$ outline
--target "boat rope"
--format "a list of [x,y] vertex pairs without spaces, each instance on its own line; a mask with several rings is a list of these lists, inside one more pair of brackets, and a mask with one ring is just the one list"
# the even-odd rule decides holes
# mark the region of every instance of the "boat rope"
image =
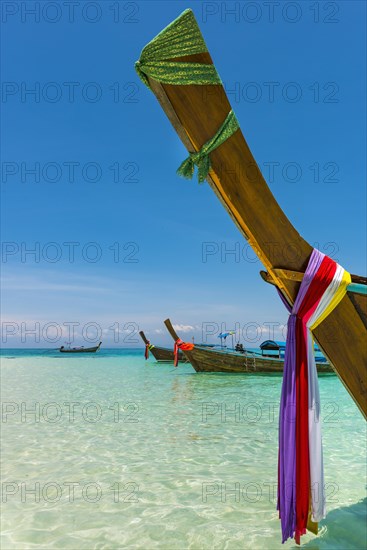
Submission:
[[164,29],[150,42],[142,50],[139,60],[135,64],[135,68],[139,76],[145,85],[150,88],[148,77],[165,84],[178,85],[213,85],[222,83],[220,78],[213,64],[208,64],[188,62],[176,62],[171,59],[209,52],[191,9],[187,9],[175,20]]
[[288,326],[280,407],[279,441],[278,494],[278,507],[282,530],[282,542],[294,537],[298,545],[301,535],[305,534],[307,528],[317,534],[319,520],[325,517],[325,494],[320,417],[320,401],[312,332],[333,310],[346,294],[348,285],[351,281],[351,275],[334,261],[314,248],[312,253],[294,305],[290,306],[278,290],[281,297],[290,314],[288,322]]
[[190,154],[179,167],[177,171],[177,174],[188,179],[193,179],[195,164],[198,169],[198,180],[200,184],[205,181],[211,167],[210,153],[220,146],[225,141],[235,133],[239,129],[239,125],[233,110],[231,110],[215,135],[204,144],[199,151]]
[[185,351],[189,351],[193,349],[195,344],[191,343],[185,342],[179,338],[175,341],[174,346],[174,366],[177,367],[178,365],[178,358],[179,350]]

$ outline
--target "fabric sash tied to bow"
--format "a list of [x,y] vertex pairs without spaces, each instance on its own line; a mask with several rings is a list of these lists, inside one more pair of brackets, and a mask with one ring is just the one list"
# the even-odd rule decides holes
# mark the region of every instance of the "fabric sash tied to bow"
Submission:
[[194,344],[185,342],[179,338],[175,341],[174,346],[174,366],[177,367],[178,365],[178,360],[179,350],[185,351],[189,351],[193,349],[194,348]]
[[320,401],[312,332],[331,312],[343,298],[351,279],[350,274],[334,261],[314,248],[312,253],[296,299],[292,308],[282,299],[291,315],[289,316],[280,407],[279,434],[278,493],[278,507],[282,530],[282,542],[294,537],[297,545],[307,528],[317,533],[317,524],[326,514],[321,430]]
[[149,357],[149,351],[151,347],[150,345],[150,341],[148,340],[145,347],[145,359],[147,360]]
[[221,84],[220,78],[213,64],[207,63],[172,61],[176,58],[188,56],[207,52],[207,48],[192,11],[188,8],[175,20],[164,29],[150,42],[142,50],[139,60],[135,64],[136,72],[145,85],[150,88],[148,76],[163,84],[178,85],[212,85]]
[[195,164],[198,168],[198,180],[200,184],[205,181],[211,167],[210,153],[218,147],[240,128],[233,110],[231,110],[222,124],[213,137],[204,144],[198,152],[192,153],[184,160],[177,170],[177,174],[188,179],[193,179]]

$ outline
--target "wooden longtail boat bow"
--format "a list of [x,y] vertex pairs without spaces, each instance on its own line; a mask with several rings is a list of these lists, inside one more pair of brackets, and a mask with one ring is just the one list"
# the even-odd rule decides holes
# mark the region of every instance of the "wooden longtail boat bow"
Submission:
[[[149,340],[146,337],[145,333],[142,331],[140,331],[139,334],[142,339],[144,343],[149,349],[156,361],[163,362],[173,362],[174,358],[174,354],[172,349],[162,347],[151,344]],[[179,357],[182,361],[185,358],[182,352],[179,353]]]
[[[285,298],[292,304],[297,295],[300,284],[298,280],[281,277],[278,270],[285,270],[304,273],[312,251],[311,245],[300,236],[279,206],[266,183],[242,134],[240,128],[210,154],[211,167],[207,180],[242,233],[257,254],[267,271],[269,279],[279,288]],[[367,296],[348,292],[341,302],[314,332],[315,339],[365,417],[367,417]],[[144,77],[189,152],[197,152],[207,141],[213,137],[232,109],[222,84],[165,84],[145,74]],[[184,49],[182,56],[168,60],[177,63],[195,63],[213,65],[209,52],[184,55]],[[200,32],[193,13],[188,9],[175,22],[176,26],[183,17],[191,19],[190,24]],[[159,59],[159,44],[156,42],[155,50]],[[181,40],[184,45],[186,37],[183,29]],[[181,42],[178,35],[177,43]]]

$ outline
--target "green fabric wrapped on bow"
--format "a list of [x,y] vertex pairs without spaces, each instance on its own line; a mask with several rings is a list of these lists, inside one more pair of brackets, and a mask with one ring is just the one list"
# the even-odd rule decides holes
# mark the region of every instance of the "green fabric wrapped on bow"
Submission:
[[194,84],[201,85],[222,84],[214,65],[210,64],[171,61],[172,59],[206,52],[208,51],[192,11],[188,8],[179,17],[164,29],[149,43],[143,49],[139,60],[135,64],[135,68],[139,76],[146,86],[150,88],[148,76],[162,83],[176,85],[187,85]]
[[214,136],[208,141],[207,141],[199,151],[194,153],[190,153],[189,157],[181,164],[177,171],[179,175],[188,179],[193,179],[195,164],[198,169],[198,182],[203,183],[207,176],[211,167],[210,153],[218,147],[234,133],[240,127],[233,111],[231,110],[223,123]]

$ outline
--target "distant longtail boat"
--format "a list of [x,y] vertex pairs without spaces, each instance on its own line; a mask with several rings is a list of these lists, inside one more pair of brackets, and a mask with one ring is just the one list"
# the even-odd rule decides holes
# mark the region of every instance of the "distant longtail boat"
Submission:
[[98,342],[100,343],[96,346],[87,348],[82,347],[66,348],[62,345],[59,350],[61,353],[94,353],[98,351],[100,349],[102,342]]

